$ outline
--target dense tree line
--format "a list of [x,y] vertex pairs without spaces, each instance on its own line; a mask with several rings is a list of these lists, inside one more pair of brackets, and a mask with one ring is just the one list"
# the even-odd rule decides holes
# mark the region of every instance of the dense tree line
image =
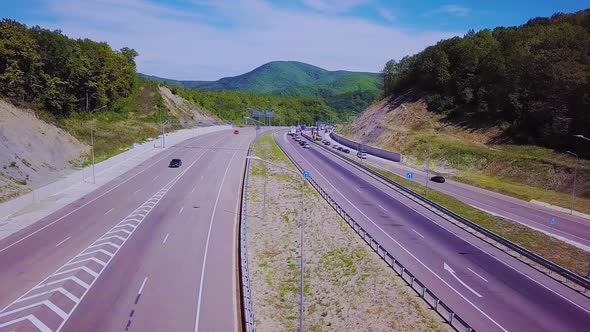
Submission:
[[240,124],[245,116],[251,116],[251,111],[255,110],[264,111],[275,111],[275,116],[272,120],[272,125],[283,125],[312,124],[318,121],[328,121],[333,118],[333,114],[328,107],[321,99],[313,97],[285,97],[223,90],[219,91],[209,91],[194,89],[188,89],[171,86],[172,92],[177,94],[203,108],[211,112],[220,118],[233,121]]
[[448,115],[448,119],[457,119],[476,125],[499,125],[507,135],[517,142],[542,145],[555,148],[567,148],[572,142],[572,134],[583,134],[590,137],[590,9],[571,14],[555,14],[550,18],[536,18],[519,27],[498,27],[493,30],[469,31],[463,38],[457,37],[442,41],[415,55],[402,58],[399,62],[392,60],[385,65],[383,71],[385,95],[395,95],[411,89],[426,94],[430,110]]
[[[112,106],[119,98],[129,96],[137,79],[136,68],[134,59],[138,54],[132,49],[124,48],[119,51],[112,50],[108,44],[96,42],[88,39],[70,39],[59,31],[50,31],[36,26],[31,28],[12,20],[5,19],[0,22],[0,94],[17,102],[31,103],[58,116],[67,116],[74,112],[79,112],[105,106]],[[88,94],[88,106],[86,100]]]

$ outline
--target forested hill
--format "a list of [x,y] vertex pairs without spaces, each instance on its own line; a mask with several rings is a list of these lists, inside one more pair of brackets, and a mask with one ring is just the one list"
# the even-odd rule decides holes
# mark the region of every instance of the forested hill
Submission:
[[541,145],[565,150],[575,144],[573,134],[590,135],[590,9],[571,14],[555,14],[549,18],[536,18],[519,27],[498,27],[493,30],[471,31],[462,38],[456,37],[442,41],[415,55],[402,58],[399,62],[390,60],[383,69],[385,95],[396,95],[411,89],[420,94],[426,94],[430,111],[447,114],[449,120],[460,121],[471,127],[498,126],[515,142]]
[[[138,53],[132,49],[124,48],[119,51],[112,50],[108,44],[96,42],[88,39],[71,39],[65,36],[59,31],[52,31],[36,27],[28,28],[24,25],[15,21],[5,19],[0,22],[0,93],[14,102],[32,104],[57,116],[68,116],[75,111],[91,110],[99,106],[113,106],[119,98],[130,96],[137,80],[136,67],[134,60]],[[85,100],[88,94],[88,106]]]
[[379,96],[382,83],[382,79],[378,74],[372,73],[341,71],[330,71],[304,63],[292,61],[275,61],[263,65],[247,73],[233,77],[226,77],[216,81],[180,81],[145,75],[141,77],[152,79],[187,88],[194,88],[202,90],[226,90],[285,96],[309,96],[318,97],[324,100],[332,110],[341,114],[355,114],[361,111]]

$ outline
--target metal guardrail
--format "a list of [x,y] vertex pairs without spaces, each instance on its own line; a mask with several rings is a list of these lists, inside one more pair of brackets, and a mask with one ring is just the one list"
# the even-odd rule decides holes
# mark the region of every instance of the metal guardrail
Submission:
[[[473,332],[476,331],[447,305],[441,300],[392,255],[382,246],[334,200],[321,187],[310,175],[307,180],[314,188],[364,241],[411,287],[414,291],[452,327],[458,331]],[[303,174],[304,170],[279,144],[277,144],[282,151],[299,171]]]
[[[486,229],[454,212],[402,185],[366,166],[358,162],[348,158],[343,159],[344,157],[316,142],[305,134],[301,134],[307,139],[313,142],[318,146],[363,170],[395,187],[423,203],[422,205],[444,218],[446,215],[455,220],[493,240],[511,250],[523,256],[545,268],[555,272],[566,279],[582,287],[586,290],[590,290],[590,280],[546,259],[515,243]],[[505,250],[502,250],[512,256],[518,258]]]
[[[250,160],[246,158],[246,163],[244,173],[244,177],[241,200],[240,223],[240,267],[241,285],[242,307],[242,318],[243,328],[245,332],[256,332],[255,317],[252,307],[252,302],[248,261],[247,238],[247,188],[249,177]],[[247,155],[250,156],[254,142],[252,142],[248,149]]]

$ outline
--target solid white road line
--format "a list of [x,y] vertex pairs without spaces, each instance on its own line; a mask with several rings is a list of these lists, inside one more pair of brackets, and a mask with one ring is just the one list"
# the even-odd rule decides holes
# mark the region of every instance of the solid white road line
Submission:
[[181,207],[178,213],[179,214],[181,214],[183,211],[184,207]]
[[110,209],[103,214],[105,215],[109,213],[115,209],[113,208]]
[[413,228],[412,231],[421,237],[424,238],[424,236],[415,230]]
[[220,197],[224,183],[233,160],[239,149],[236,149],[233,154],[225,170],[217,195],[214,205],[213,210],[211,217],[206,240],[205,247],[204,256],[201,271],[199,290],[198,295],[197,310],[195,328],[195,332],[199,331],[200,312],[200,308],[202,299],[202,295],[207,257],[208,249],[212,227],[213,222]]
[[68,237],[62,241],[55,245],[57,246],[54,247],[58,247],[59,246],[71,238],[71,237],[72,236]]
[[467,269],[480,278],[486,282],[488,282],[488,280],[483,277],[479,274],[474,271],[468,267]]
[[[306,163],[320,176],[347,202],[370,222],[386,236],[404,251],[438,279],[469,304],[495,325],[503,331],[507,332],[507,330],[481,309],[453,287],[440,276],[424,263],[417,257],[389,234],[362,211],[345,196],[326,178],[320,173],[318,169],[313,166],[310,162]],[[296,149],[292,147],[301,157],[301,158],[305,159],[303,155]]]
[[165,244],[169,236],[169,232],[168,235],[167,233],[162,243],[163,244]]
[[139,289],[138,294],[141,294],[148,279],[148,277],[145,277]]

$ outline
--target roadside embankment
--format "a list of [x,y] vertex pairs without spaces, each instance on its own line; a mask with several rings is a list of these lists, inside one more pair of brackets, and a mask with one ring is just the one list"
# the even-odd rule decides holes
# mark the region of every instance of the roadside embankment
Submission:
[[[304,331],[451,331],[450,327],[442,322],[439,316],[427,307],[383,261],[358,237],[329,205],[306,183],[302,189],[300,176],[275,166],[257,161],[252,161],[247,189],[247,238],[249,257],[250,284],[257,329],[261,331],[296,331],[299,325],[300,263],[300,224],[304,221]],[[254,147],[253,154],[283,167],[296,170],[269,135],[264,135]]]

